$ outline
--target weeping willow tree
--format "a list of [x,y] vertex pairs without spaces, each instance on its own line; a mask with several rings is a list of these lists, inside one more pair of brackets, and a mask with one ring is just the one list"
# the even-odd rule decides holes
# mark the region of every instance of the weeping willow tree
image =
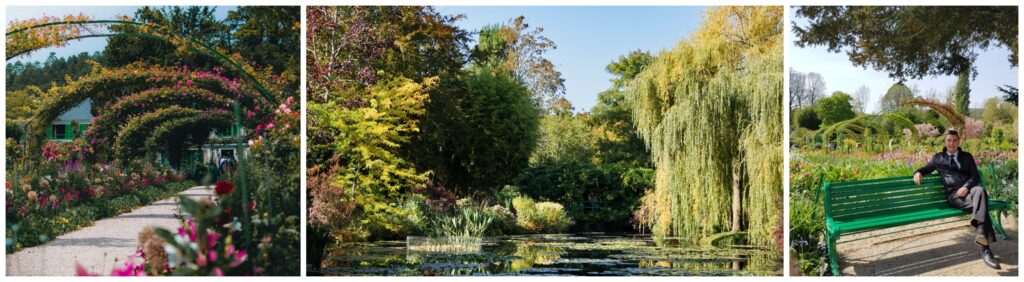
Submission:
[[723,7],[707,11],[701,27],[671,50],[662,52],[627,88],[626,98],[633,110],[634,122],[651,155],[655,168],[655,187],[645,195],[639,214],[641,220],[656,237],[673,237],[687,243],[694,243],[704,237],[721,232],[749,231],[750,244],[776,249],[781,235],[783,153],[782,96],[783,90],[782,7]]

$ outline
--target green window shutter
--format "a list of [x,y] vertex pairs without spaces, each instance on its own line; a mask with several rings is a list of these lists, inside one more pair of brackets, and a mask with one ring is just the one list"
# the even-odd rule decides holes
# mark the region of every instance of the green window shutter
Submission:
[[48,139],[52,140],[54,137],[54,125],[52,124],[50,124],[47,128],[46,134],[47,138]]

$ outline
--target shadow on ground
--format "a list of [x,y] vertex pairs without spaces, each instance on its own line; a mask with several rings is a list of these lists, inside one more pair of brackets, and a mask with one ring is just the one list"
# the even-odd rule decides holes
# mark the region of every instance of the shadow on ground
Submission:
[[974,242],[974,229],[967,224],[966,219],[958,218],[951,218],[843,237],[838,244],[840,266],[844,275],[869,276],[1018,276],[1019,261],[1018,256],[1018,229],[1016,223],[1006,224],[1006,231],[1010,238],[1006,240],[1001,239],[990,245],[1003,268],[998,270],[987,267],[980,259],[979,248]]

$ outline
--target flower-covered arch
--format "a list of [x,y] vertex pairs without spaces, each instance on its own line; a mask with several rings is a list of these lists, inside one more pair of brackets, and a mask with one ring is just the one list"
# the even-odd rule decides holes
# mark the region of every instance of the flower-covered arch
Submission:
[[[27,137],[29,154],[38,153],[45,141],[46,128],[61,114],[90,98],[100,101],[92,127],[84,133],[90,145],[103,144],[124,140],[113,140],[116,132],[134,119],[161,108],[172,106],[208,111],[220,125],[226,112],[234,106],[236,127],[249,127],[268,122],[273,118],[271,110],[278,100],[271,90],[282,92],[283,84],[276,84],[272,74],[262,74],[264,81],[257,79],[257,70],[247,64],[239,64],[243,60],[236,54],[229,56],[216,49],[196,40],[176,34],[165,27],[126,20],[92,20],[84,16],[67,16],[62,18],[48,17],[12,23],[8,30],[6,57],[10,59],[44,47],[66,45],[68,41],[92,37],[105,37],[117,35],[132,35],[160,39],[214,58],[223,64],[226,72],[240,75],[243,80],[229,78],[218,69],[212,71],[190,70],[186,67],[177,68],[157,67],[136,64],[114,69],[105,69],[97,66],[92,73],[62,87],[51,89],[29,125]],[[92,152],[101,158],[116,157],[121,160],[139,155],[137,151],[97,145]],[[202,125],[186,126],[193,123],[183,123],[187,128],[212,130],[216,127]],[[136,146],[151,151],[154,147],[136,143],[120,143],[124,146]],[[119,27],[119,32],[103,33],[102,28]],[[238,111],[245,111],[244,122]],[[150,138],[136,138],[130,140],[153,140]]]

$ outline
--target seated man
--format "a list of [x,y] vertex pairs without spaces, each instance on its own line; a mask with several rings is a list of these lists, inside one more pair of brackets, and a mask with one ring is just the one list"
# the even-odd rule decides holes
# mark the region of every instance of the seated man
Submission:
[[984,262],[987,266],[996,269],[1000,268],[999,264],[995,259],[988,245],[996,240],[995,234],[988,211],[988,195],[984,188],[980,186],[980,177],[975,160],[971,154],[960,150],[959,145],[959,134],[953,130],[949,130],[945,136],[943,151],[935,154],[925,166],[917,170],[914,175],[915,184],[921,184],[922,175],[931,173],[937,170],[944,183],[947,201],[950,206],[964,210],[971,214],[970,224],[976,228],[975,242],[981,246],[981,255]]

